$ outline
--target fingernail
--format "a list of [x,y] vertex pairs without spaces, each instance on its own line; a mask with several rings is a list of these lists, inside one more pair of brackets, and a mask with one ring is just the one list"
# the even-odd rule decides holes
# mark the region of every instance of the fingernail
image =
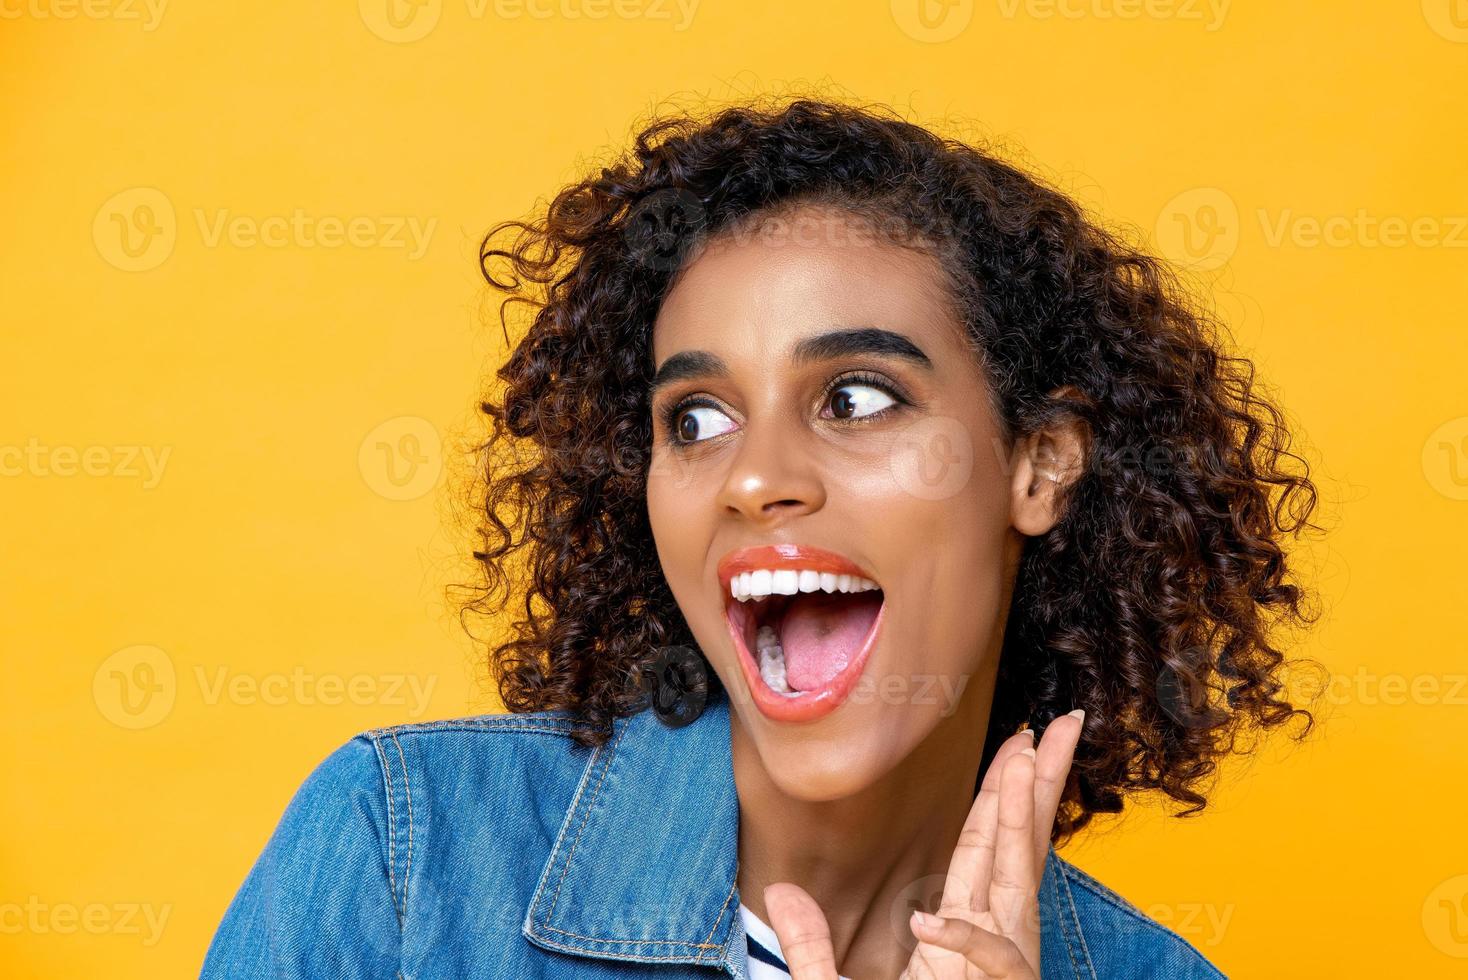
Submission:
[[1026,755],[1035,760],[1037,754],[1034,747],[1027,747],[1018,754],[1022,755]]
[[1074,717],[1083,724],[1084,722],[1085,713],[1084,709],[1077,708],[1072,711],[1067,713],[1069,717]]
[[913,919],[922,928],[931,930],[937,928],[938,924],[938,919],[934,916],[915,910],[913,913]]
[[1032,742],[1036,739],[1036,734],[1035,730],[1031,728],[1028,728],[1023,731],[1023,733],[1029,736]]

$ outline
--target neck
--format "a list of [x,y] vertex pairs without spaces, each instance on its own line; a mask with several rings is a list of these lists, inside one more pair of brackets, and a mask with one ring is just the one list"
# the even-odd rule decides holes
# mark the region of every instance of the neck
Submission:
[[825,913],[840,971],[847,976],[898,976],[915,943],[908,927],[909,912],[920,907],[931,911],[943,889],[943,879],[972,802],[992,695],[992,684],[979,685],[894,769],[853,796],[814,803],[788,795],[773,781],[735,715],[730,715],[734,774],[740,804],[738,884],[742,903],[769,923],[763,903],[763,888],[775,882],[793,882],[809,893]]

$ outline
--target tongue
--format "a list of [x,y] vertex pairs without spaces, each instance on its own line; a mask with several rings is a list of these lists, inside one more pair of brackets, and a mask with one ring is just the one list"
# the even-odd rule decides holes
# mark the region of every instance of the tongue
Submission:
[[882,594],[878,590],[859,593],[801,593],[794,597],[778,627],[788,683],[794,690],[807,691],[824,687],[846,667],[857,654],[882,605]]

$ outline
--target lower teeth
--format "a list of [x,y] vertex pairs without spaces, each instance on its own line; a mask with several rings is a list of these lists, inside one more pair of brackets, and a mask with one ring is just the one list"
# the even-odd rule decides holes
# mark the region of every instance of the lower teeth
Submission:
[[797,696],[803,692],[792,690],[789,686],[787,679],[783,651],[776,631],[768,625],[759,626],[756,638],[756,646],[761,677],[771,690],[788,697]]

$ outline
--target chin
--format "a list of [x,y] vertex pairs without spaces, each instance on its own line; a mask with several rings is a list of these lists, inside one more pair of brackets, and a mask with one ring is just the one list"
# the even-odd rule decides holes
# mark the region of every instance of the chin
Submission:
[[796,731],[784,726],[772,726],[761,717],[748,719],[745,730],[773,784],[786,796],[808,802],[826,802],[855,797],[874,786],[895,768],[919,739],[910,738],[905,730],[911,719],[898,719],[878,710],[872,717],[859,717],[857,712],[833,717],[817,731],[817,726],[804,726]]

